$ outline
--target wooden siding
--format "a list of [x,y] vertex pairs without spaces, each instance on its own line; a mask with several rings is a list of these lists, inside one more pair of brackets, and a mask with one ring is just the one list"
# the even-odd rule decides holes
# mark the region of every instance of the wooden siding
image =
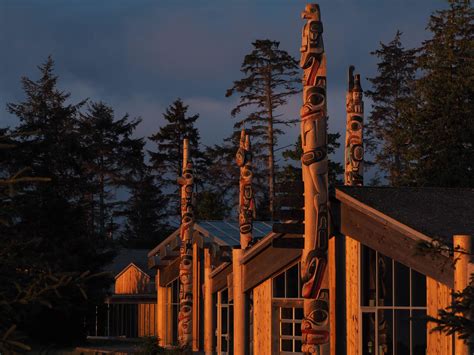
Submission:
[[[253,324],[253,330],[254,354],[272,354],[272,282],[271,278],[265,281],[253,289],[253,311],[254,315]],[[278,328],[274,331],[278,332]]]
[[157,295],[156,322],[157,320],[156,327],[156,334],[159,340],[159,345],[163,346],[168,345],[167,332],[166,312],[168,311],[167,304],[167,300],[168,292],[167,288],[161,285],[160,276],[161,278],[161,270],[157,270],[156,283],[158,285],[157,290]]
[[153,290],[149,290],[150,280],[150,276],[146,274],[133,264],[131,264],[118,275],[117,276],[115,282],[115,294],[132,294],[147,293]]
[[152,336],[156,336],[156,304],[138,304],[138,337]]
[[[427,286],[427,316],[437,317],[438,311],[439,309],[446,308],[451,302],[451,289],[439,282],[429,277],[426,278]],[[442,333],[436,332],[432,332],[432,330],[437,324],[428,321],[427,326],[427,354],[434,355],[453,355],[453,341],[452,336],[448,336]]]
[[359,267],[360,243],[347,235],[345,238],[345,256],[346,264],[345,268],[346,284],[346,325],[347,335],[346,339],[347,347],[347,355],[357,355],[361,354],[359,347],[359,339],[360,335],[359,330]]

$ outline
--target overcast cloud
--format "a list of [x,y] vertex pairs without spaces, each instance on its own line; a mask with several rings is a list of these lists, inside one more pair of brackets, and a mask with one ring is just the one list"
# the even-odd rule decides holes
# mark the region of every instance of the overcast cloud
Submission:
[[[128,114],[142,117],[143,121],[137,132],[138,136],[149,136],[163,124],[162,112],[174,100],[179,96],[190,106],[190,114],[199,113],[201,117],[198,124],[204,144],[216,144],[231,133],[233,124],[229,113],[238,98],[225,98],[225,92],[240,75],[239,68],[244,56],[251,50],[251,42],[257,39],[279,40],[283,48],[299,59],[300,34],[303,23],[299,16],[306,2],[299,0],[238,1],[118,0],[101,1],[93,0],[0,0],[0,123],[0,127],[16,124],[16,119],[3,110],[6,103],[24,100],[19,79],[26,76],[36,79],[38,75],[36,68],[50,53],[56,62],[56,72],[60,78],[60,87],[71,92],[76,101],[89,97],[93,100],[102,100],[114,107],[118,115]],[[399,28],[404,33],[403,42],[407,47],[418,46],[427,35],[425,28],[431,11],[447,6],[440,0],[320,0],[324,29],[324,37],[328,63],[328,86],[329,130],[343,132],[345,121],[345,91],[347,66],[353,63],[364,79],[362,87],[367,88],[365,78],[375,75],[377,61],[368,53],[378,47],[380,41],[389,42]],[[295,96],[282,111],[288,119],[298,117],[300,98]],[[279,142],[280,146],[294,142],[299,131],[296,127],[289,129]],[[366,102],[366,112],[371,108]]]

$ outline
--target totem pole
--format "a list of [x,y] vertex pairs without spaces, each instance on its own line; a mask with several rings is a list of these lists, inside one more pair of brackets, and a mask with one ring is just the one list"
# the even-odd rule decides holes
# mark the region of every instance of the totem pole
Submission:
[[363,119],[364,107],[362,97],[363,93],[360,83],[360,74],[353,75],[354,67],[350,65],[348,75],[348,91],[346,95],[346,130],[345,153],[345,185],[354,186],[363,186],[363,160],[364,156],[363,141]]
[[241,248],[245,250],[249,247],[252,241],[252,230],[253,228],[252,221],[255,216],[255,208],[252,184],[252,175],[253,177],[251,162],[252,164],[252,155],[249,135],[246,134],[245,130],[241,130],[241,135],[239,148],[236,154],[236,162],[240,169],[240,182],[239,211],[240,239]]
[[180,292],[179,296],[180,306],[178,318],[178,339],[180,347],[187,347],[191,346],[192,338],[192,309],[193,305],[192,274],[192,270],[193,262],[192,257],[193,253],[192,244],[192,239],[194,223],[194,207],[193,184],[193,170],[192,163],[189,158],[189,143],[188,139],[184,139],[183,144],[183,153],[182,176],[177,179],[181,190],[181,217],[180,236],[181,240],[179,273],[180,287]]
[[327,143],[327,113],[326,90],[326,59],[322,37],[323,29],[319,6],[315,4],[308,4],[302,14],[302,18],[306,20],[302,34],[301,60],[300,65],[304,71],[303,80],[303,104],[300,114],[301,118],[302,164],[304,187],[305,224],[304,233],[304,247],[301,261],[302,283],[302,295],[304,299],[304,318],[302,322],[302,352],[306,354],[329,354],[329,297],[327,264],[328,264],[328,176]]

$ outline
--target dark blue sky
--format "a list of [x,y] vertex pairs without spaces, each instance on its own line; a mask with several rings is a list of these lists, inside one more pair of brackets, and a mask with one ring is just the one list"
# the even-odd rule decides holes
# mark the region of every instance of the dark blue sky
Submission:
[[[252,40],[266,38],[281,41],[281,47],[299,59],[300,35],[303,22],[299,17],[307,1],[295,0],[240,1],[122,0],[107,1],[87,0],[0,0],[0,127],[15,124],[16,119],[4,111],[5,103],[23,100],[20,76],[38,77],[36,66],[51,54],[56,62],[56,71],[60,78],[60,87],[71,92],[75,101],[88,97],[94,100],[102,100],[113,106],[120,116],[126,112],[144,119],[136,134],[149,137],[163,123],[162,112],[178,96],[191,106],[189,112],[201,114],[198,125],[204,144],[218,143],[232,132],[233,121],[230,117],[230,111],[238,98],[224,98],[225,92],[240,75],[239,69],[244,56],[250,51]],[[375,75],[377,61],[368,53],[378,47],[380,41],[389,42],[398,28],[404,32],[403,42],[407,47],[418,46],[427,35],[425,28],[431,11],[447,6],[443,0],[320,0],[324,29],[324,37],[328,63],[328,84],[329,130],[343,132],[345,117],[344,107],[347,65],[354,64],[364,79],[362,87],[367,88],[366,77]],[[301,98],[297,95],[281,112],[289,118],[297,117]],[[295,142],[299,127],[294,127],[280,141],[280,146]],[[370,103],[366,102],[366,113],[370,108]]]

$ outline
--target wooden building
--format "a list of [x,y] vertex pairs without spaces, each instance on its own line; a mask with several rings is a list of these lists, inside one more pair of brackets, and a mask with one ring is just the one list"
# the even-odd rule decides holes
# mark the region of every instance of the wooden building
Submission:
[[[426,248],[434,241],[442,241],[469,249],[470,236],[474,235],[474,189],[413,188],[338,187],[331,196],[331,235],[329,248],[330,260],[329,264],[331,305],[328,316],[331,320],[331,354],[461,354],[462,345],[453,337],[430,331],[433,326],[422,319],[426,314],[435,316],[438,310],[449,305],[452,289],[465,287],[472,265],[467,258],[453,266],[453,256]],[[254,222],[254,245],[242,252],[241,260],[232,260],[232,250],[239,248],[238,222],[202,221],[195,224],[193,248],[193,350],[209,353],[285,354],[300,352],[302,307],[300,272],[300,260],[303,243],[301,234],[275,233],[268,222]],[[179,283],[178,272],[180,239],[178,230],[148,253],[149,266],[156,271],[157,293],[157,309],[156,330],[162,346],[176,346]],[[242,273],[241,287],[245,293],[247,308],[245,313],[246,349],[234,352],[233,334],[234,324],[233,303],[235,290],[233,272],[237,266]]]
[[155,272],[148,269],[146,261],[148,250],[142,249],[120,249],[114,261],[105,269],[113,274],[115,280],[109,296],[107,297],[104,305],[98,306],[96,311],[95,334],[90,335],[115,337],[116,336],[124,336],[130,338],[135,338],[156,335],[156,299]]

